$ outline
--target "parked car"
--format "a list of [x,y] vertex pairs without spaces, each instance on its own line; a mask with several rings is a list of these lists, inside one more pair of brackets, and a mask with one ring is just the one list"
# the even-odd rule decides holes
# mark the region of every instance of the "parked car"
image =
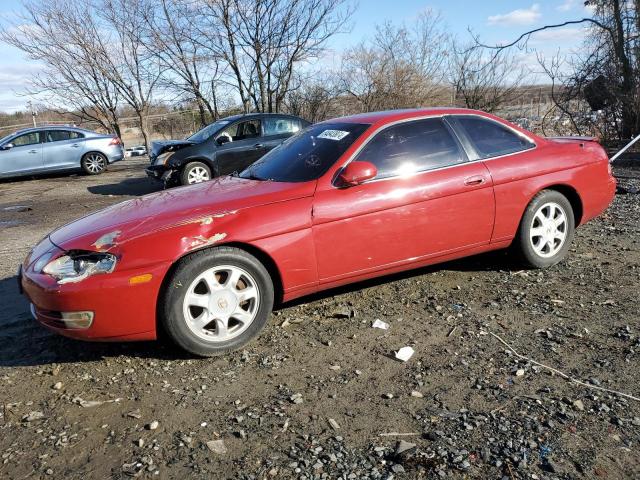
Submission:
[[92,131],[74,127],[58,126],[44,126],[19,131],[0,139],[0,178],[4,178],[62,171],[82,169],[86,174],[93,175],[103,172],[109,164],[121,160],[124,156],[122,145],[119,138],[111,135],[100,134]]
[[286,301],[332,287],[492,250],[512,248],[527,266],[541,268],[556,264],[566,257],[576,228],[603,212],[613,199],[616,185],[605,150],[595,141],[583,138],[542,138],[489,114],[465,109],[423,109],[361,114],[322,122],[296,134],[239,174],[180,189],[163,191],[115,205],[56,230],[33,249],[22,264],[21,283],[39,322],[66,336],[95,340],[154,340],[160,327],[181,347],[197,355],[218,354],[241,347],[262,330],[275,302]]
[[145,146],[141,145],[142,146],[137,146],[125,149],[125,156],[133,157],[136,156],[143,156],[147,154],[147,150]]
[[185,185],[203,182],[219,176],[241,171],[273,148],[298,131],[307,127],[309,122],[294,116],[279,114],[249,114],[228,117],[217,121],[205,127],[185,140],[175,140],[152,142],[150,157],[151,164],[145,171],[152,178],[163,181],[167,184],[178,184]]

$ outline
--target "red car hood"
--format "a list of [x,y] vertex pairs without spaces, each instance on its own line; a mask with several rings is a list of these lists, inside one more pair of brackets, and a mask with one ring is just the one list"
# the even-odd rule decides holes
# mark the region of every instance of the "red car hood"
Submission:
[[293,183],[248,180],[235,177],[223,177],[209,182],[159,192],[123,202],[91,214],[58,229],[50,234],[51,242],[64,249],[109,249],[111,244],[121,244],[137,237],[160,230],[183,224],[196,218],[240,210],[267,204],[311,196],[315,188],[315,182]]

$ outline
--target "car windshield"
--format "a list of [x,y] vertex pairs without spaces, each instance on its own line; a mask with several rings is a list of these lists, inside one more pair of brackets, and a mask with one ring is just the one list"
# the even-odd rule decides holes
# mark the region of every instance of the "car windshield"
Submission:
[[290,138],[272,150],[252,165],[240,173],[241,178],[261,180],[269,180],[281,182],[303,182],[317,179],[324,174],[370,125],[365,124],[345,123],[323,123],[309,127]]
[[205,141],[209,138],[215,133],[231,122],[228,120],[219,120],[203,128],[186,139],[195,143],[201,143]]

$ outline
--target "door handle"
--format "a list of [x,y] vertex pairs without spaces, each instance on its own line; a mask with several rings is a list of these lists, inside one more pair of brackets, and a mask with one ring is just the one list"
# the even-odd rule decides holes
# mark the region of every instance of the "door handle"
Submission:
[[72,144],[71,147],[75,148],[79,148],[81,146],[78,144]]
[[472,177],[468,177],[464,180],[464,184],[467,186],[472,186],[479,185],[485,183],[485,177],[481,176],[470,176]]
[[36,150],[31,150],[27,152],[30,154],[35,154],[39,152]]
[[260,143],[258,143],[254,145],[254,148],[258,149],[263,147],[264,145]]

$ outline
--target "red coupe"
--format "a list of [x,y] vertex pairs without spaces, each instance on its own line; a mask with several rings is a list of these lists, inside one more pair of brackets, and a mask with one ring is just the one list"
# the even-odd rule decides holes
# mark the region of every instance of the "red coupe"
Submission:
[[205,183],[152,194],[124,202],[92,214],[54,231],[31,251],[21,267],[20,283],[32,304],[32,313],[42,324],[66,336],[90,340],[153,340],[162,327],[179,346],[196,355],[211,355],[237,349],[257,335],[265,325],[274,304],[339,285],[511,246],[529,267],[549,267],[566,257],[576,227],[599,215],[611,203],[616,187],[605,150],[591,138],[542,138],[498,118],[479,111],[442,108],[369,113],[325,121],[296,134],[241,173]]

